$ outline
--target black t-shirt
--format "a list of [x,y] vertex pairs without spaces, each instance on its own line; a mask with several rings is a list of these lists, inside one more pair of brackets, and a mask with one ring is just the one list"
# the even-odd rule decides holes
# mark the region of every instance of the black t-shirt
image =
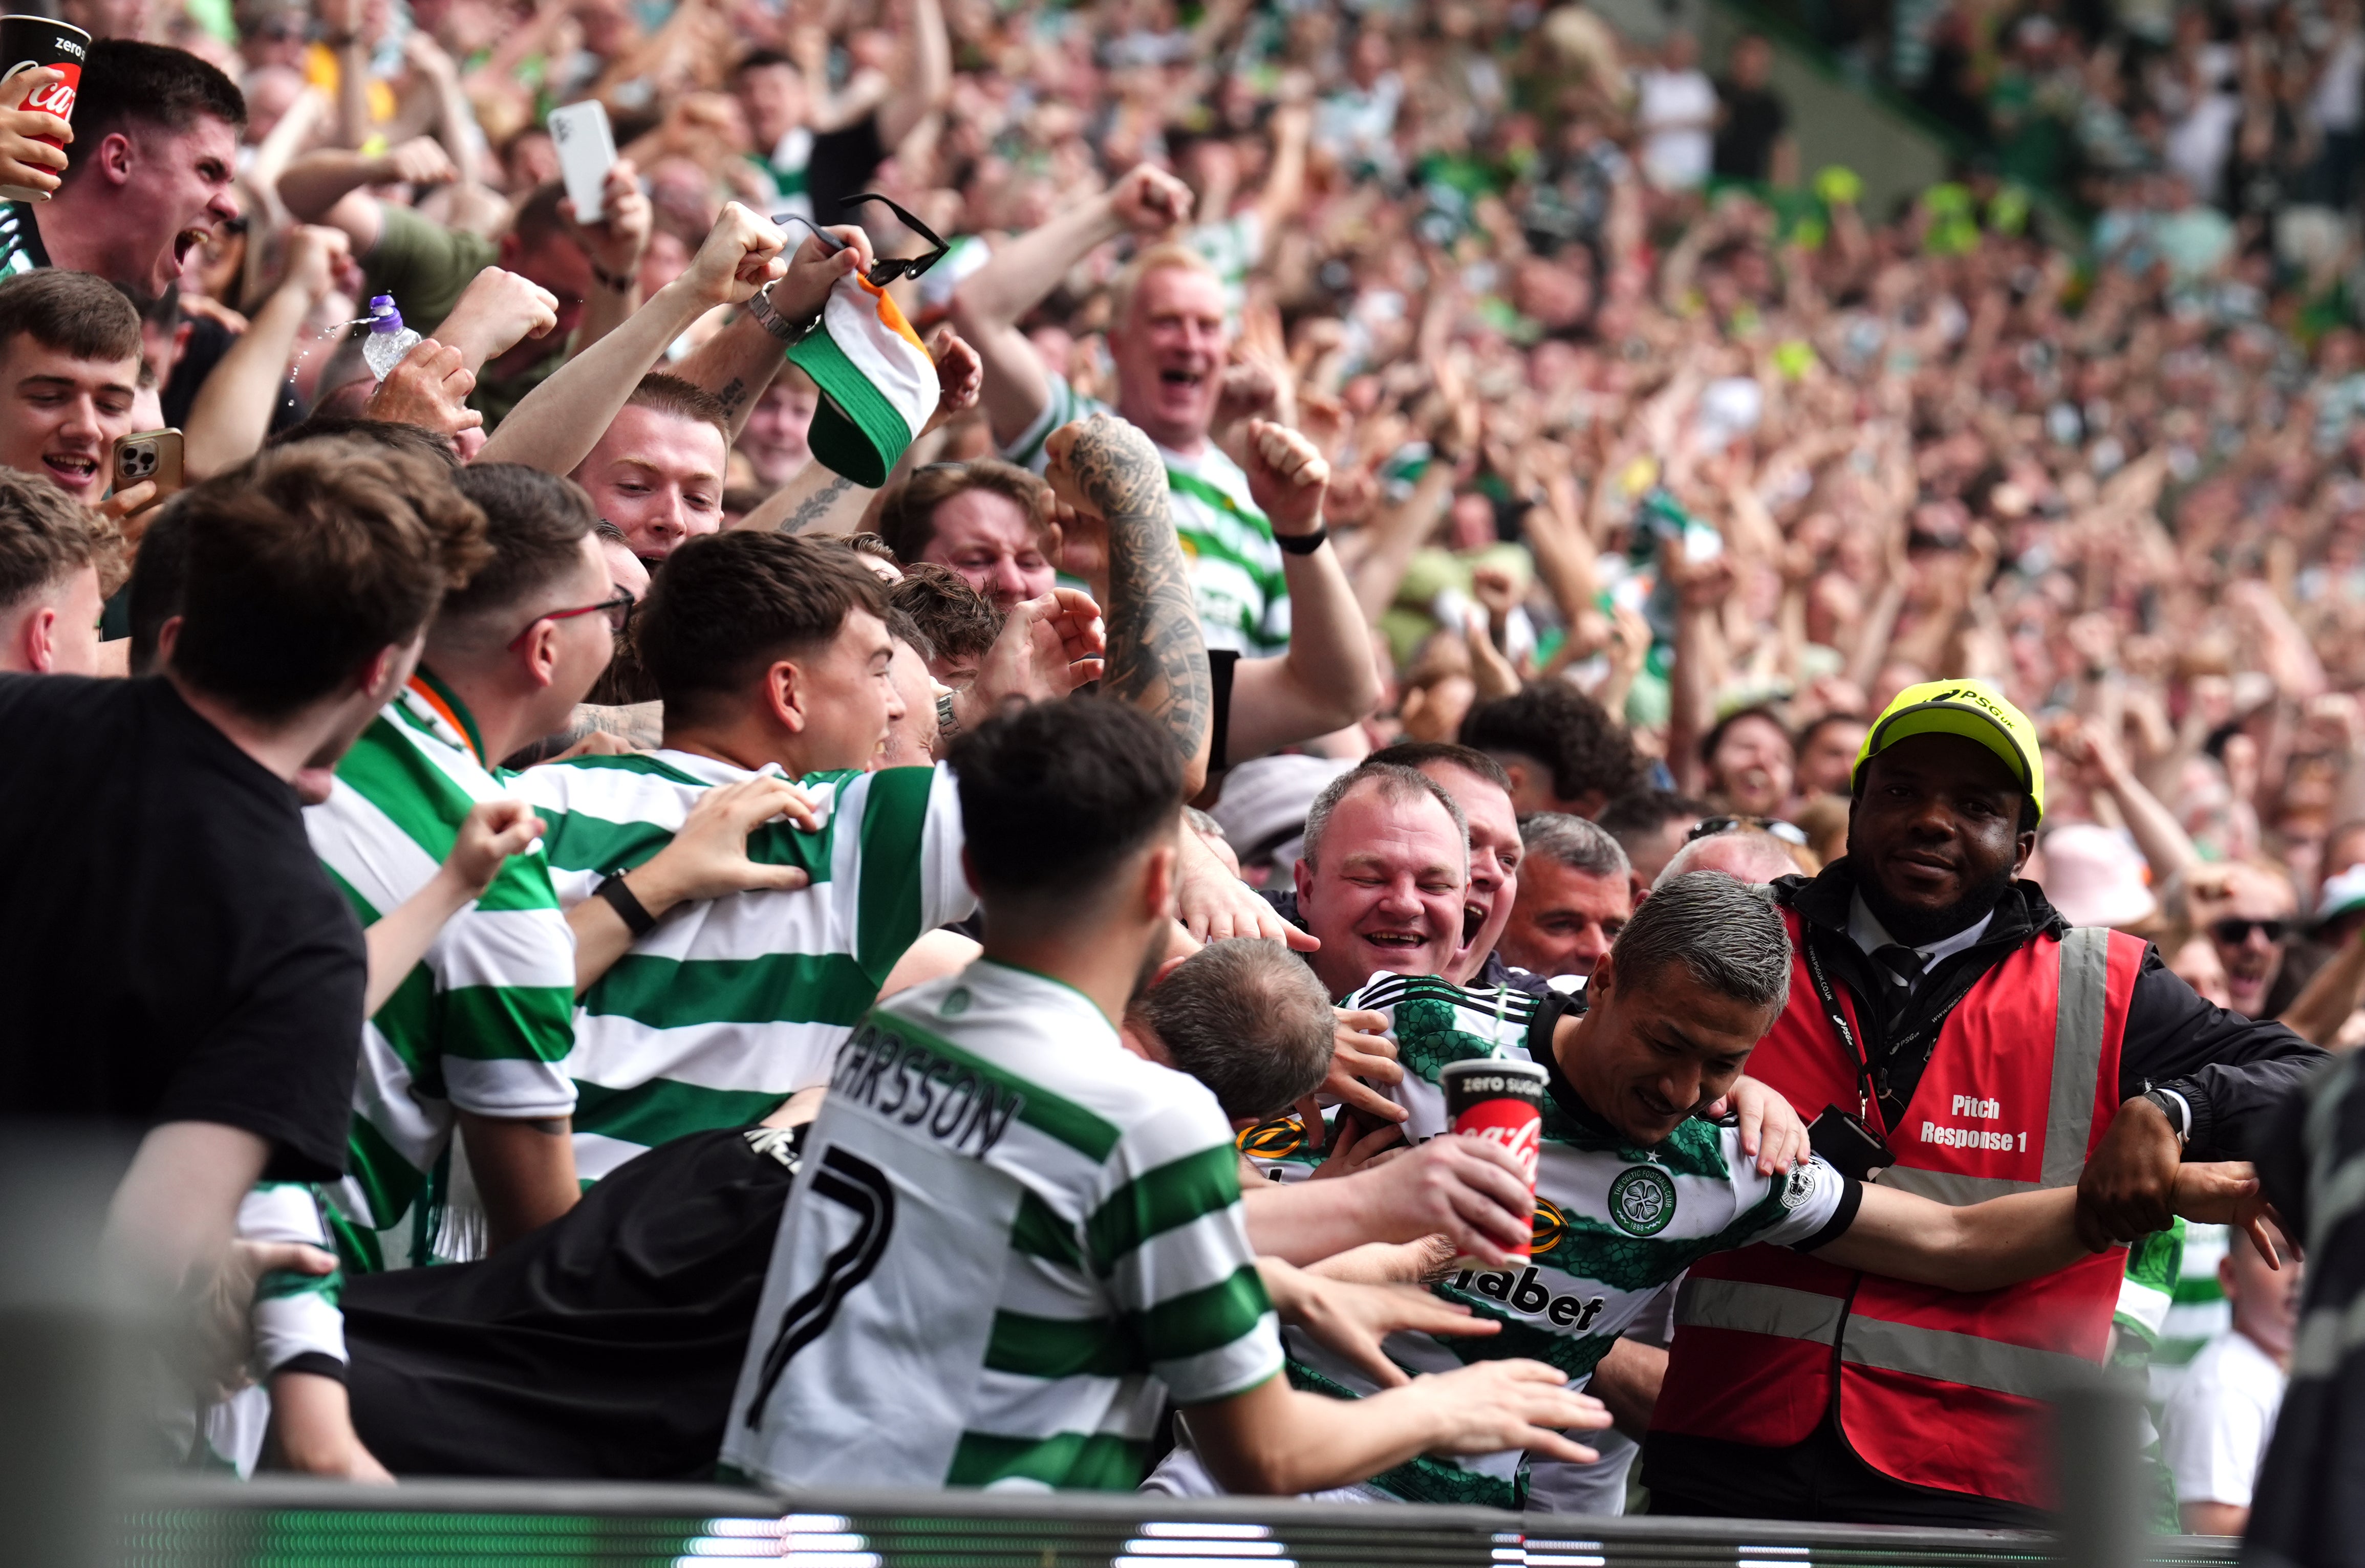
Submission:
[[0,863],[7,876],[0,923],[0,1117],[98,1120],[139,1130],[174,1120],[220,1123],[258,1134],[274,1147],[266,1175],[275,1180],[328,1180],[342,1174],[358,1053],[367,958],[357,920],[310,850],[295,792],[188,707],[163,677],[127,681],[0,674]]
[[876,111],[842,129],[814,136],[807,167],[807,192],[816,221],[824,225],[861,221],[866,212],[843,210],[844,198],[861,192],[889,151],[880,139]]
[[637,1156],[589,1189],[573,1210],[482,1261],[352,1277],[342,1290],[353,1415],[364,1444],[396,1474],[668,1480],[711,1479],[794,1173],[795,1134],[725,1128],[677,1138]]
[[1716,84],[1722,116],[1713,140],[1712,170],[1717,176],[1761,182],[1768,177],[1773,146],[1787,128],[1788,113],[1782,98],[1769,88],[1746,89],[1727,81]]

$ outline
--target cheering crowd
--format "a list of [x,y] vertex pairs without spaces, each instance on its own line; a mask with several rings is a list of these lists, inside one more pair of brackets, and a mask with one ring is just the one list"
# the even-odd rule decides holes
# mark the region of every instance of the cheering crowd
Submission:
[[[456,1474],[1272,1493],[1618,1513],[1638,1482],[1658,1512],[2019,1528],[2053,1506],[2045,1398],[2086,1367],[2151,1368],[2158,1522],[2326,1560],[2348,1383],[2349,1051],[2365,1037],[2365,348],[2343,284],[2348,185],[2310,196],[2338,234],[2294,251],[2289,194],[2228,223],[2160,185],[2068,251],[1979,178],[1871,213],[1845,169],[1798,175],[1760,39],[1706,76],[1682,36],[1644,52],[1579,5],[991,7],[957,0],[93,3],[70,125],[2,97],[0,260],[0,852],[23,896],[0,912],[0,1115],[78,1118],[137,1136],[106,1238],[124,1280],[190,1328],[151,1440],[161,1462],[375,1479]],[[1474,1058],[1537,1065],[1544,1112],[1526,1158],[1452,1131],[1444,1070]],[[582,176],[564,109],[595,103],[618,151]],[[2356,99],[2365,50],[2341,46],[2307,85]]]

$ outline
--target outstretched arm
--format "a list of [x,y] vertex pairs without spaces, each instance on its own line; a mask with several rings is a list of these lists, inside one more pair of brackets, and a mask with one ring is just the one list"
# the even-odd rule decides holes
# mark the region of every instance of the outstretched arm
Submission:
[[1104,520],[1110,566],[1105,693],[1136,706],[1166,727],[1183,760],[1185,799],[1204,787],[1212,718],[1212,682],[1191,581],[1169,514],[1169,481],[1156,448],[1143,432],[1113,415],[1098,414],[1054,431],[1047,444],[1048,477],[1059,497],[1080,513]]
[[[568,474],[584,460],[669,343],[710,308],[743,302],[784,272],[779,255],[786,238],[777,227],[736,203],[728,204],[687,271],[596,344],[582,352],[525,397],[488,442],[478,462],[519,462],[555,474]],[[810,240],[797,259],[799,274],[813,273],[804,315],[816,310],[830,284],[852,267],[851,250],[826,255]]]
[[879,109],[878,131],[880,145],[892,153],[925,117],[943,103],[952,79],[952,52],[940,0],[912,0],[908,79],[897,84]]
[[[1242,660],[1236,668],[1225,766],[1262,756],[1282,746],[1355,724],[1376,706],[1381,691],[1368,626],[1332,545],[1326,543],[1308,554],[1284,553],[1282,558],[1291,600],[1292,637],[1286,653],[1274,658]],[[1321,527],[1329,465],[1307,438],[1281,425],[1254,420],[1248,428],[1249,476],[1252,497],[1266,512],[1277,536],[1304,536]]]
[[998,249],[984,266],[962,283],[953,301],[953,319],[961,335],[978,349],[985,364],[984,403],[994,441],[1007,446],[1040,417],[1051,395],[1043,366],[1017,325],[1080,260],[1100,245],[1126,232],[1158,233],[1185,219],[1192,203],[1187,187],[1172,176],[1144,164],[1131,171],[1107,191]]
[[[2064,1187],[1997,1198],[1959,1208],[1873,1184],[1866,1184],[1858,1215],[1844,1234],[1816,1250],[1817,1257],[1834,1264],[1959,1292],[1991,1291],[2054,1272],[2092,1254],[2075,1231],[2077,1188]],[[2266,1204],[2252,1167],[2245,1163],[2193,1163],[2180,1167],[2171,1201],[2175,1212],[2195,1221],[2239,1225],[2249,1231],[2270,1260],[2277,1256],[2263,1220]]]

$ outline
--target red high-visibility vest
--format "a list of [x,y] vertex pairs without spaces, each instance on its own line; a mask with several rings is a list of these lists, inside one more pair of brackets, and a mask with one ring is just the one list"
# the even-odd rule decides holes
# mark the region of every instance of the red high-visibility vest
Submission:
[[[2107,1357],[2125,1256],[2117,1247],[2034,1282],[1993,1292],[1962,1294],[1844,1269],[1762,1244],[1701,1260],[1678,1293],[1677,1328],[1653,1429],[1777,1449],[1804,1441],[1831,1410],[1847,1443],[1877,1471],[1908,1484],[2046,1507],[2053,1506],[2046,1396]],[[1866,1116],[1896,1158],[1879,1183],[1957,1205],[2018,1191],[2073,1185],[2119,1104],[2120,1048],[2144,943],[2103,929],[2076,927],[2062,940],[2040,935],[1983,975],[1952,1011],[1898,1126],[1887,1127],[1877,1099]],[[1785,910],[1794,946],[1793,982],[1786,1009],[1747,1065],[1810,1120],[1829,1104],[1855,1111],[1862,1101],[1859,1058],[1833,1025],[1808,970],[1802,918]],[[1853,995],[1833,986],[1851,1034],[1862,1039]]]

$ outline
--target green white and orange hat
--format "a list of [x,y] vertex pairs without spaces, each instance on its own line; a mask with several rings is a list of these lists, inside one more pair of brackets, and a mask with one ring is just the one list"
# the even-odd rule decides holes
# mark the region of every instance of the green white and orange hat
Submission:
[[831,470],[869,488],[880,488],[902,454],[921,431],[939,401],[940,390],[935,364],[920,338],[890,296],[858,274],[840,279],[833,287],[819,327],[791,349],[788,357],[813,378],[822,394],[807,439],[813,455]]
[[1851,787],[1860,787],[1864,770],[1870,758],[1900,741],[1917,735],[1937,734],[1958,735],[1988,747],[2012,770],[2029,801],[2043,813],[2045,783],[2041,746],[2034,722],[1991,683],[1973,678],[1923,682],[1900,690],[1867,732],[1852,770]]

